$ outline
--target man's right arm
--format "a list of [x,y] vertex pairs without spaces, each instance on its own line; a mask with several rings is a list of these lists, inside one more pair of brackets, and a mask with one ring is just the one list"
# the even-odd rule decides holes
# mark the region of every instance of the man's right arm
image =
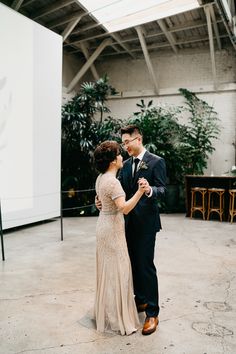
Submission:
[[98,195],[96,195],[95,198],[95,204],[96,208],[100,211],[102,208],[102,204],[100,200],[99,199]]

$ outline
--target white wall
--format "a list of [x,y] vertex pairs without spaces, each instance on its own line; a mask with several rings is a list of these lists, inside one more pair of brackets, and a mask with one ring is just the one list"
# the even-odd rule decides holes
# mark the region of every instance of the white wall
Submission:
[[[188,86],[202,86],[212,84],[212,77],[211,64],[209,50],[207,49],[203,51],[197,50],[186,50],[176,55],[174,53],[168,52],[153,56],[151,58],[155,73],[160,89],[185,87]],[[110,83],[114,85],[118,91],[126,92],[127,91],[153,90],[152,85],[144,59],[110,59],[106,57],[101,61],[97,61],[97,68],[100,73],[107,73],[110,78]],[[231,50],[216,51],[216,62],[217,78],[220,83],[229,83],[236,82],[236,52]]]

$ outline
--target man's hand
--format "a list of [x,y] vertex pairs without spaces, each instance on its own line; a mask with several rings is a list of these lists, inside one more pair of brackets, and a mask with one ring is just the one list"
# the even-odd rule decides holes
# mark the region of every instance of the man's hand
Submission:
[[100,211],[102,208],[102,204],[97,195],[95,197],[95,204],[96,208]]

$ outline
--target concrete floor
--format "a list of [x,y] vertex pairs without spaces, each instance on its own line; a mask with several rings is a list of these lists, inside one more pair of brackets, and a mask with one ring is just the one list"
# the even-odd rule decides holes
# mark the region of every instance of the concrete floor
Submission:
[[[1,263],[0,282],[0,354],[57,354],[130,353],[177,354],[236,354],[236,223],[232,224],[226,222],[208,221],[187,218],[183,215],[162,215],[163,230],[158,236],[156,250],[156,263],[159,275],[161,312],[159,329],[151,336],[142,336],[141,331],[129,336],[97,333],[90,318],[90,312],[93,306],[95,277],[95,231],[96,217],[64,218],[64,241],[60,242],[60,225],[58,220],[20,229],[5,235],[5,245],[6,261]],[[145,319],[141,313],[141,320]]]

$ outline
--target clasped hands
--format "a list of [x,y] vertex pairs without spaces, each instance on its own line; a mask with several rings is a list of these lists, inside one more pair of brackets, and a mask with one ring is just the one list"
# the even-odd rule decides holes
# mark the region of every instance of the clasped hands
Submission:
[[138,182],[139,188],[139,190],[144,192],[145,194],[149,194],[151,190],[151,188],[148,182],[145,178],[141,177],[143,178],[139,178]]

